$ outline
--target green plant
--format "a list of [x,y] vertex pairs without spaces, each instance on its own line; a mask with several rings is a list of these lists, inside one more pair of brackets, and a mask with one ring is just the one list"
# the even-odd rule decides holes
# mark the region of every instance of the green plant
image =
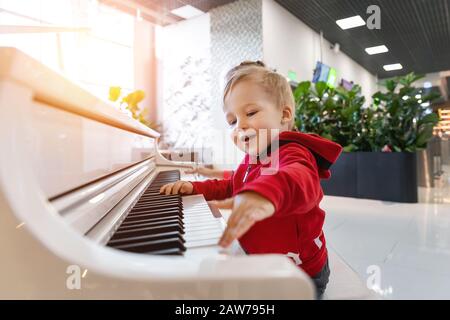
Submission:
[[386,92],[377,91],[373,96],[373,106],[363,107],[365,99],[361,94],[361,86],[355,85],[349,92],[343,88],[330,88],[323,82],[318,82],[313,87],[309,81],[301,82],[294,92],[296,104],[296,126],[300,131],[316,133],[338,143],[344,147],[344,151],[381,151],[412,152],[425,148],[428,141],[432,136],[433,128],[438,123],[438,115],[432,112],[429,106],[440,95],[433,93],[422,95],[420,89],[415,88],[412,84],[423,76],[412,74],[388,80],[380,84],[386,88]]
[[296,126],[300,131],[316,133],[326,138],[334,141],[343,146],[346,151],[356,151],[360,146],[364,145],[362,137],[358,133],[362,131],[361,115],[363,106],[365,99],[361,94],[361,87],[356,85],[349,92],[342,88],[331,88],[324,82],[317,82],[313,87],[310,81],[300,82],[294,93],[296,104]]
[[[141,109],[139,104],[145,97],[144,91],[140,90],[135,91],[123,96],[120,101],[119,108],[127,110],[131,115],[135,119],[147,126],[153,129],[157,129],[157,125],[147,120],[147,109]],[[109,88],[109,100],[114,102],[119,101],[122,93],[121,87],[113,87],[115,86]]]
[[375,113],[379,115],[372,123],[372,130],[376,131],[377,141],[377,146],[388,146],[391,150],[399,152],[403,151],[412,152],[425,148],[429,140],[433,134],[433,127],[438,123],[439,119],[438,115],[432,112],[430,106],[433,101],[441,96],[433,92],[423,95],[422,89],[414,88],[413,83],[424,76],[411,73],[402,77],[398,77],[384,81],[381,85],[386,88],[385,92],[378,91],[372,96],[374,103],[372,108]]

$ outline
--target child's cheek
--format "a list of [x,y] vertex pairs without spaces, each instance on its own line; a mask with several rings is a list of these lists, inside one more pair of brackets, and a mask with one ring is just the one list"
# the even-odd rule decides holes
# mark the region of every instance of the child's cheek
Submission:
[[230,135],[231,139],[236,146],[240,146],[238,144],[238,136],[235,130],[232,130]]

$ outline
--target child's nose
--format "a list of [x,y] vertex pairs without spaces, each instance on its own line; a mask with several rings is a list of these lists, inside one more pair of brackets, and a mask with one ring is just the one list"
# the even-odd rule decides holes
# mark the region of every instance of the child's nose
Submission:
[[236,126],[238,130],[244,130],[248,129],[248,125],[247,121],[243,120],[238,120],[238,122],[237,126]]

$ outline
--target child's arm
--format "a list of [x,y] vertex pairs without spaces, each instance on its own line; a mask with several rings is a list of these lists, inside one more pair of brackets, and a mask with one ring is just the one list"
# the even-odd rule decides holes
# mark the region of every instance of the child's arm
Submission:
[[207,201],[212,200],[221,200],[232,197],[232,179],[220,180],[213,179],[215,180],[198,181],[194,182],[184,181],[178,181],[174,183],[170,183],[165,185],[160,188],[160,193],[168,195],[173,194],[177,194],[179,193],[183,195],[198,194],[203,194]]
[[232,197],[232,179],[219,180],[213,179],[215,180],[209,180],[192,182],[193,186],[193,194],[203,194],[207,201],[214,200],[221,200]]

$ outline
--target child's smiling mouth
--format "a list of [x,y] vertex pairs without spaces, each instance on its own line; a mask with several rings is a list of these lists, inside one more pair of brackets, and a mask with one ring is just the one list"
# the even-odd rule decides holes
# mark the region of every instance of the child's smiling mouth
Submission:
[[244,137],[240,137],[242,138],[240,139],[242,143],[243,143],[246,148],[249,148],[253,140],[253,138],[256,136],[242,136]]
[[256,134],[243,134],[239,136],[239,140],[247,145],[248,144],[251,142],[249,141],[256,137]]

